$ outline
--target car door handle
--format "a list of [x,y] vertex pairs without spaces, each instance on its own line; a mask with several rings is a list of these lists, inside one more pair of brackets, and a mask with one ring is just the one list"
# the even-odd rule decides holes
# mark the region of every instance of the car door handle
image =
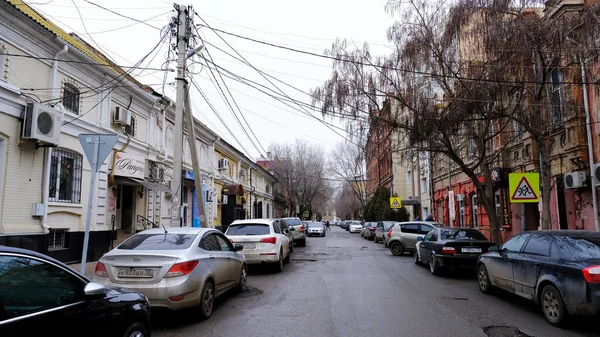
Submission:
[[216,258],[214,256],[210,256],[210,259],[213,260]]
[[231,257],[227,257],[227,260],[231,260],[232,258]]
[[541,263],[534,263],[534,265],[536,268],[540,268],[541,267]]

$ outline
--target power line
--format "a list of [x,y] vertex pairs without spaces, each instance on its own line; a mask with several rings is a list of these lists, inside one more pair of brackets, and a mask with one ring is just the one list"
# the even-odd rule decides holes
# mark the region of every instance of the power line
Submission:
[[104,10],[124,18],[126,18],[136,22],[141,23],[147,26],[155,29],[160,31],[162,29],[155,26],[151,25],[146,22],[145,21],[136,19],[119,13],[115,11],[102,6],[88,0],[83,0],[86,2],[90,4],[100,8]]
[[91,61],[86,61],[66,60],[50,57],[43,57],[27,55],[8,53],[0,53],[0,55],[8,56],[13,57],[19,57],[39,60],[48,61],[56,61],[64,63],[83,64],[85,65],[100,66],[112,68],[135,69],[139,69],[159,71],[163,71],[174,72],[174,69],[169,69],[151,68],[136,66],[128,66],[113,64],[102,63]]

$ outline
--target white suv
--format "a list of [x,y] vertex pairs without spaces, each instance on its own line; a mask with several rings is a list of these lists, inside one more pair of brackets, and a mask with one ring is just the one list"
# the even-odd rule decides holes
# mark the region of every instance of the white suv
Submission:
[[233,243],[240,244],[244,247],[242,251],[248,264],[272,264],[278,272],[283,271],[284,262],[289,263],[292,243],[283,231],[280,224],[279,220],[273,219],[249,219],[247,220],[236,220],[228,227],[225,234]]

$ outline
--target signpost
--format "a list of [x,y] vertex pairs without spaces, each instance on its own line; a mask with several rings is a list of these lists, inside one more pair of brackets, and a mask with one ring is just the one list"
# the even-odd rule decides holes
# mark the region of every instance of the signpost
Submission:
[[402,207],[402,203],[400,197],[390,197],[390,208],[395,209],[399,209]]
[[510,203],[536,203],[540,200],[539,177],[539,173],[511,173],[509,176],[509,187]]
[[87,254],[89,242],[90,223],[92,215],[94,194],[96,185],[96,174],[100,168],[118,140],[119,136],[115,134],[80,134],[78,137],[84,152],[90,164],[92,174],[89,195],[85,229],[83,249],[80,274],[85,275],[85,271],[87,258]]

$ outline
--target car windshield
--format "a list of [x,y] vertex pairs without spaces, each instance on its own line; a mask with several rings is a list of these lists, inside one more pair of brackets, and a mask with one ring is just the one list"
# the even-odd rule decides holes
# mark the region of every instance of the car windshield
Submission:
[[226,231],[226,235],[238,236],[247,235],[266,235],[270,234],[270,230],[269,225],[265,224],[257,224],[249,223],[247,224],[242,224],[230,225]]
[[164,233],[158,233],[156,234],[136,234],[117,247],[118,249],[127,250],[180,250],[189,248],[197,235],[195,234],[186,234]]
[[322,227],[324,226],[323,223],[317,222],[312,222],[311,224],[310,222],[310,227]]
[[458,229],[456,230],[446,230],[442,231],[441,236],[442,240],[488,240],[483,234],[476,230],[470,229]]

